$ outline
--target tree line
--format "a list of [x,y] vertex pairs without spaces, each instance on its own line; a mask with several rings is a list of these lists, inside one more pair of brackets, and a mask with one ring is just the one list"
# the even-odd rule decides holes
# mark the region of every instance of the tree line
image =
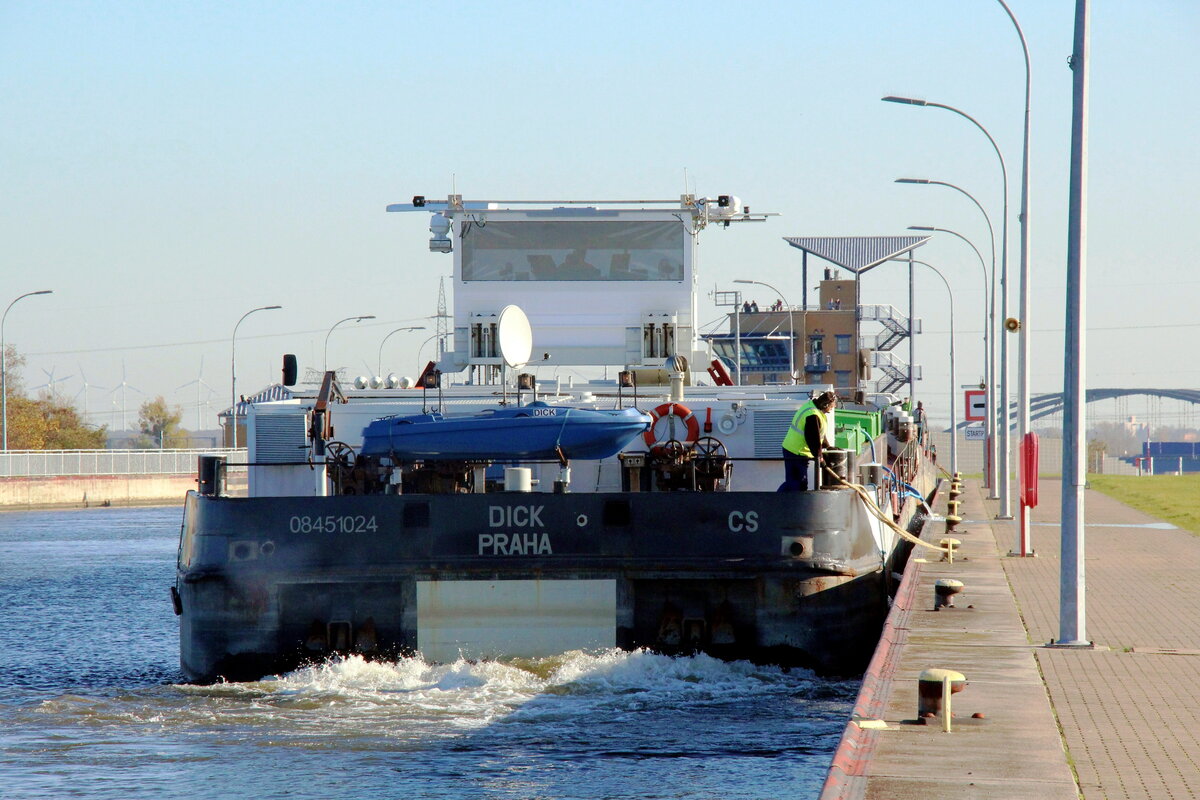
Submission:
[[[6,347],[4,372],[7,413],[6,418],[9,450],[48,450],[105,449],[108,437],[108,426],[88,424],[74,404],[50,389],[35,396],[29,395],[25,387],[22,372],[26,360],[11,345]],[[162,395],[142,403],[138,417],[139,433],[132,446],[142,448],[177,448],[189,446],[189,435],[181,426],[182,412],[179,407],[169,407]]]

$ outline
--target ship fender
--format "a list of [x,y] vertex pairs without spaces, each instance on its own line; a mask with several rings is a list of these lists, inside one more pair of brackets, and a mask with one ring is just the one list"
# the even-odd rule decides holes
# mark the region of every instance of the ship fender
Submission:
[[[688,447],[694,446],[700,436],[700,424],[694,413],[686,406],[681,403],[664,403],[649,412],[652,422],[643,435],[644,440],[648,448],[652,449],[661,446],[655,432],[655,426],[660,419],[671,416],[679,418],[686,427],[686,437],[683,441],[684,445]],[[674,439],[672,423],[667,440]]]

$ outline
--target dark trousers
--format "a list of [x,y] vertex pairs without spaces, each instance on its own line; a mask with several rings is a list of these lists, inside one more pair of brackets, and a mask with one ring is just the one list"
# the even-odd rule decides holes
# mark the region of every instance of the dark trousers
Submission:
[[778,491],[808,491],[810,487],[808,483],[808,468],[813,459],[790,452],[786,449],[782,449],[785,468],[785,482],[779,487]]

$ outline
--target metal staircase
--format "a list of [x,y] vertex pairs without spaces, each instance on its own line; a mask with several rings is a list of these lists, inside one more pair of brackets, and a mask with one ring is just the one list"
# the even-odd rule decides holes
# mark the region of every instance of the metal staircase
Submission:
[[[892,352],[895,348],[909,337],[909,319],[892,305],[862,305],[860,309],[862,321],[878,322],[884,328],[873,336],[863,335],[862,346],[872,351],[872,365],[884,374],[877,382],[877,392],[891,393],[909,382],[909,365]],[[912,320],[913,333],[921,333],[921,319]],[[921,373],[920,366],[913,366],[912,371],[914,380],[919,380]]]
[[[910,366],[891,352],[873,352],[872,357],[872,367],[880,370],[884,374],[876,383],[876,391],[880,393],[892,393],[909,382],[909,372]],[[920,380],[922,376],[921,366],[912,367],[912,380]]]

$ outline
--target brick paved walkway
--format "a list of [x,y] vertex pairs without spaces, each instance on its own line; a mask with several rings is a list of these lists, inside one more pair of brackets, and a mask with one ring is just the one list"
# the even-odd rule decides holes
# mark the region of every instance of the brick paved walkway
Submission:
[[[1089,489],[1085,503],[1086,636],[1096,644],[1096,650],[1035,648],[1035,652],[1084,800],[1107,798],[1200,798],[1200,731],[1193,716],[1200,710],[1200,537],[1172,527]],[[1038,557],[1001,559],[1032,644],[1040,645],[1058,637],[1059,604],[1059,514],[1061,486],[1058,481],[1043,481],[1029,536]],[[995,521],[990,525],[1000,554],[1013,549],[1015,524]],[[981,501],[990,518],[996,514],[997,502],[988,500],[976,481],[964,487]]]

